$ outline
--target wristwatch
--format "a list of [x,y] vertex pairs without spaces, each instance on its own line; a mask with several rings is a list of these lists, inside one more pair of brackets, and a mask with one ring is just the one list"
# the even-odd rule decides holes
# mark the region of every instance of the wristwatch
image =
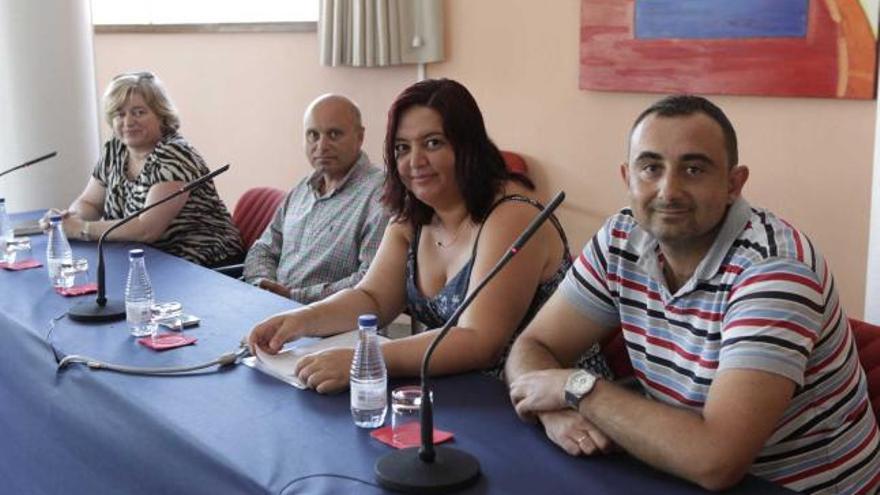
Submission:
[[594,387],[598,377],[584,370],[578,370],[571,373],[567,379],[564,387],[565,401],[568,406],[576,410],[579,410],[579,405],[582,399],[591,392]]
[[88,221],[83,221],[82,223],[80,235],[82,240],[89,241],[91,240],[90,235],[90,222]]

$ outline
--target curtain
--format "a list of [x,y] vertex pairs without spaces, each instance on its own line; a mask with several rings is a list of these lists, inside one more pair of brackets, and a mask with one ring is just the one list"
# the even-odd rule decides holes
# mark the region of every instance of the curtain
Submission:
[[318,27],[321,65],[330,66],[372,67],[403,64],[435,62],[443,60],[443,17],[441,0],[321,0]]

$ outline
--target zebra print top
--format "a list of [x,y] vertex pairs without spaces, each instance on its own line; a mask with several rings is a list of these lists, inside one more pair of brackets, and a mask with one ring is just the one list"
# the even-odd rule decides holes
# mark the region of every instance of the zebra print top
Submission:
[[[164,136],[149,155],[141,172],[134,180],[129,180],[125,172],[129,156],[128,148],[115,136],[105,143],[102,155],[91,175],[106,188],[103,217],[107,220],[120,219],[144,207],[149,189],[157,183],[174,181],[189,182],[209,172],[202,157],[182,136],[174,132]],[[217,266],[231,259],[240,258],[243,254],[239,232],[233,222],[212,181],[190,192],[187,202],[153,246],[164,251],[204,266]]]

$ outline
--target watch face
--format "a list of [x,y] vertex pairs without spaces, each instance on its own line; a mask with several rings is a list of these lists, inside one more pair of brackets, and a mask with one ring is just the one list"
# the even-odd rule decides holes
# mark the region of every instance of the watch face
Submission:
[[593,380],[591,376],[587,374],[583,373],[584,374],[578,373],[574,378],[572,384],[572,392],[577,395],[581,395],[585,393],[589,388]]
[[571,375],[567,381],[565,388],[565,397],[566,401],[570,407],[577,409],[579,403],[583,397],[591,391],[596,381],[595,376],[583,370],[578,370]]

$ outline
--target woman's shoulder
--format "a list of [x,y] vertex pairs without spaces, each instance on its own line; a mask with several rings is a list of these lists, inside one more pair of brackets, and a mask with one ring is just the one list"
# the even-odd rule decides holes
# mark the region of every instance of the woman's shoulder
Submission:
[[411,221],[403,221],[396,219],[394,219],[387,223],[386,234],[389,238],[403,242],[404,242],[408,245],[414,240],[414,231]]
[[114,135],[107,139],[104,143],[103,148],[105,156],[117,156],[121,154],[125,146],[119,138]]
[[[502,193],[497,196],[494,207],[483,223],[481,237],[491,236],[503,243],[517,238],[536,217],[547,203],[545,199],[532,190],[515,182],[508,182]],[[535,235],[548,239],[558,237],[555,231],[562,228],[553,220],[545,223]],[[557,224],[556,229],[550,224]]]
[[495,217],[515,219],[524,216],[533,217],[537,210],[541,210],[546,203],[545,199],[532,190],[517,182],[513,181],[508,181],[503,189],[494,198],[492,210],[486,219],[486,223]]
[[509,237],[513,232],[520,233],[540,211],[540,206],[534,198],[523,195],[507,195],[499,199],[483,222],[482,230],[483,236],[504,233],[503,237]]
[[184,138],[180,134],[175,132],[162,138],[154,150],[153,153],[157,161],[164,164],[175,164],[196,169],[200,172],[205,172],[201,169],[206,166],[203,158],[197,150]]

